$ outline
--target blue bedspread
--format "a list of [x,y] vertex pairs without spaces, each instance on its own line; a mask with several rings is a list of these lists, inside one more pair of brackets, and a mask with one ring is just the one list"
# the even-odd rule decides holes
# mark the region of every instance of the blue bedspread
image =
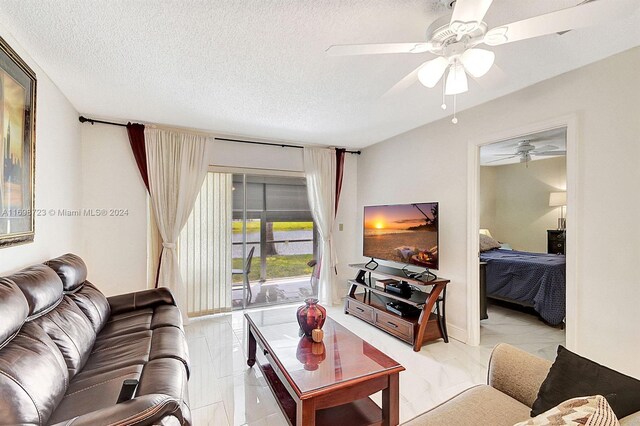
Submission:
[[566,261],[564,255],[547,254],[495,249],[480,254],[481,261],[487,262],[486,269],[486,275],[487,295],[510,300],[533,307],[543,319],[555,326],[564,320],[566,303],[565,270]]

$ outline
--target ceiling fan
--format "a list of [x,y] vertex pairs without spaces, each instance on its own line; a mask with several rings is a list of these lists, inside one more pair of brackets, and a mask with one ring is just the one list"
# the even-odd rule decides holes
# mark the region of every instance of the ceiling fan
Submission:
[[532,156],[553,156],[566,155],[566,150],[559,150],[557,146],[549,145],[538,147],[532,144],[533,140],[524,140],[517,143],[515,153],[503,154],[493,154],[496,156],[506,157],[486,162],[486,164],[505,160],[513,158],[520,157],[520,163],[524,163],[528,166],[528,162],[532,160]]
[[[444,95],[455,95],[466,92],[468,88],[467,73],[478,79],[486,74],[494,64],[495,55],[493,51],[476,47],[482,44],[495,46],[554,33],[562,33],[573,29],[597,25],[606,22],[627,17],[640,6],[640,0],[586,0],[576,6],[489,29],[483,18],[494,0],[438,0],[454,8],[451,17],[445,16],[435,21],[427,30],[427,41],[400,43],[331,45],[326,52],[332,56],[401,53],[430,53],[438,56],[436,58],[425,62],[395,85],[394,88],[404,88],[418,80],[426,87],[434,88],[448,70],[444,88]],[[454,110],[453,124],[457,123]],[[444,101],[441,108],[447,109]]]

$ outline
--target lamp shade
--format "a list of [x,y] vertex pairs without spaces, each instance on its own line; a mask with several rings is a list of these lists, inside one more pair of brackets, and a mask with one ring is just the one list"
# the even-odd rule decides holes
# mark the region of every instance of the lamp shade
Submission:
[[482,228],[479,231],[480,234],[483,235],[493,238],[489,230],[490,229]]
[[552,192],[550,193],[549,202],[549,206],[551,207],[555,207],[566,206],[567,202],[566,201],[566,191],[562,191],[564,192]]
[[493,64],[495,59],[495,55],[494,52],[482,49],[473,48],[466,51],[461,55],[460,60],[467,72],[476,78],[482,77],[489,71]]
[[446,95],[454,95],[466,92],[468,89],[468,83],[466,73],[463,66],[459,63],[455,63],[450,66],[449,72],[446,81],[446,87],[445,91]]
[[429,88],[433,88],[438,82],[442,77],[449,63],[447,59],[443,57],[438,57],[438,58],[425,62],[418,72],[418,78],[421,83],[425,86]]

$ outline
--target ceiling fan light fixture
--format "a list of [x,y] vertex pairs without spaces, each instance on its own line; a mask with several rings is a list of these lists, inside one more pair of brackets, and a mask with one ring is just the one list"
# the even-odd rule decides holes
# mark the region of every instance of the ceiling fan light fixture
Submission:
[[418,78],[421,83],[425,86],[429,88],[433,88],[438,82],[442,77],[449,63],[448,59],[443,57],[439,57],[424,63],[420,69],[418,73]]
[[476,78],[482,77],[490,70],[494,63],[495,59],[495,53],[491,51],[483,49],[472,48],[465,51],[460,57],[460,61],[467,72]]
[[446,95],[455,95],[469,91],[468,90],[468,82],[466,74],[463,65],[457,62],[452,64],[449,70],[446,81],[446,87],[445,91]]

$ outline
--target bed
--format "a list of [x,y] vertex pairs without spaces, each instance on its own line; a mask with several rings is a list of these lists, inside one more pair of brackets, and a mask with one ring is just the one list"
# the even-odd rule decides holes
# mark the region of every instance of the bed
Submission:
[[486,263],[486,289],[487,297],[503,300],[534,308],[544,320],[553,325],[559,325],[565,317],[566,296],[565,283],[565,269],[566,261],[563,255],[523,252],[514,250],[493,249],[480,253],[480,260]]

